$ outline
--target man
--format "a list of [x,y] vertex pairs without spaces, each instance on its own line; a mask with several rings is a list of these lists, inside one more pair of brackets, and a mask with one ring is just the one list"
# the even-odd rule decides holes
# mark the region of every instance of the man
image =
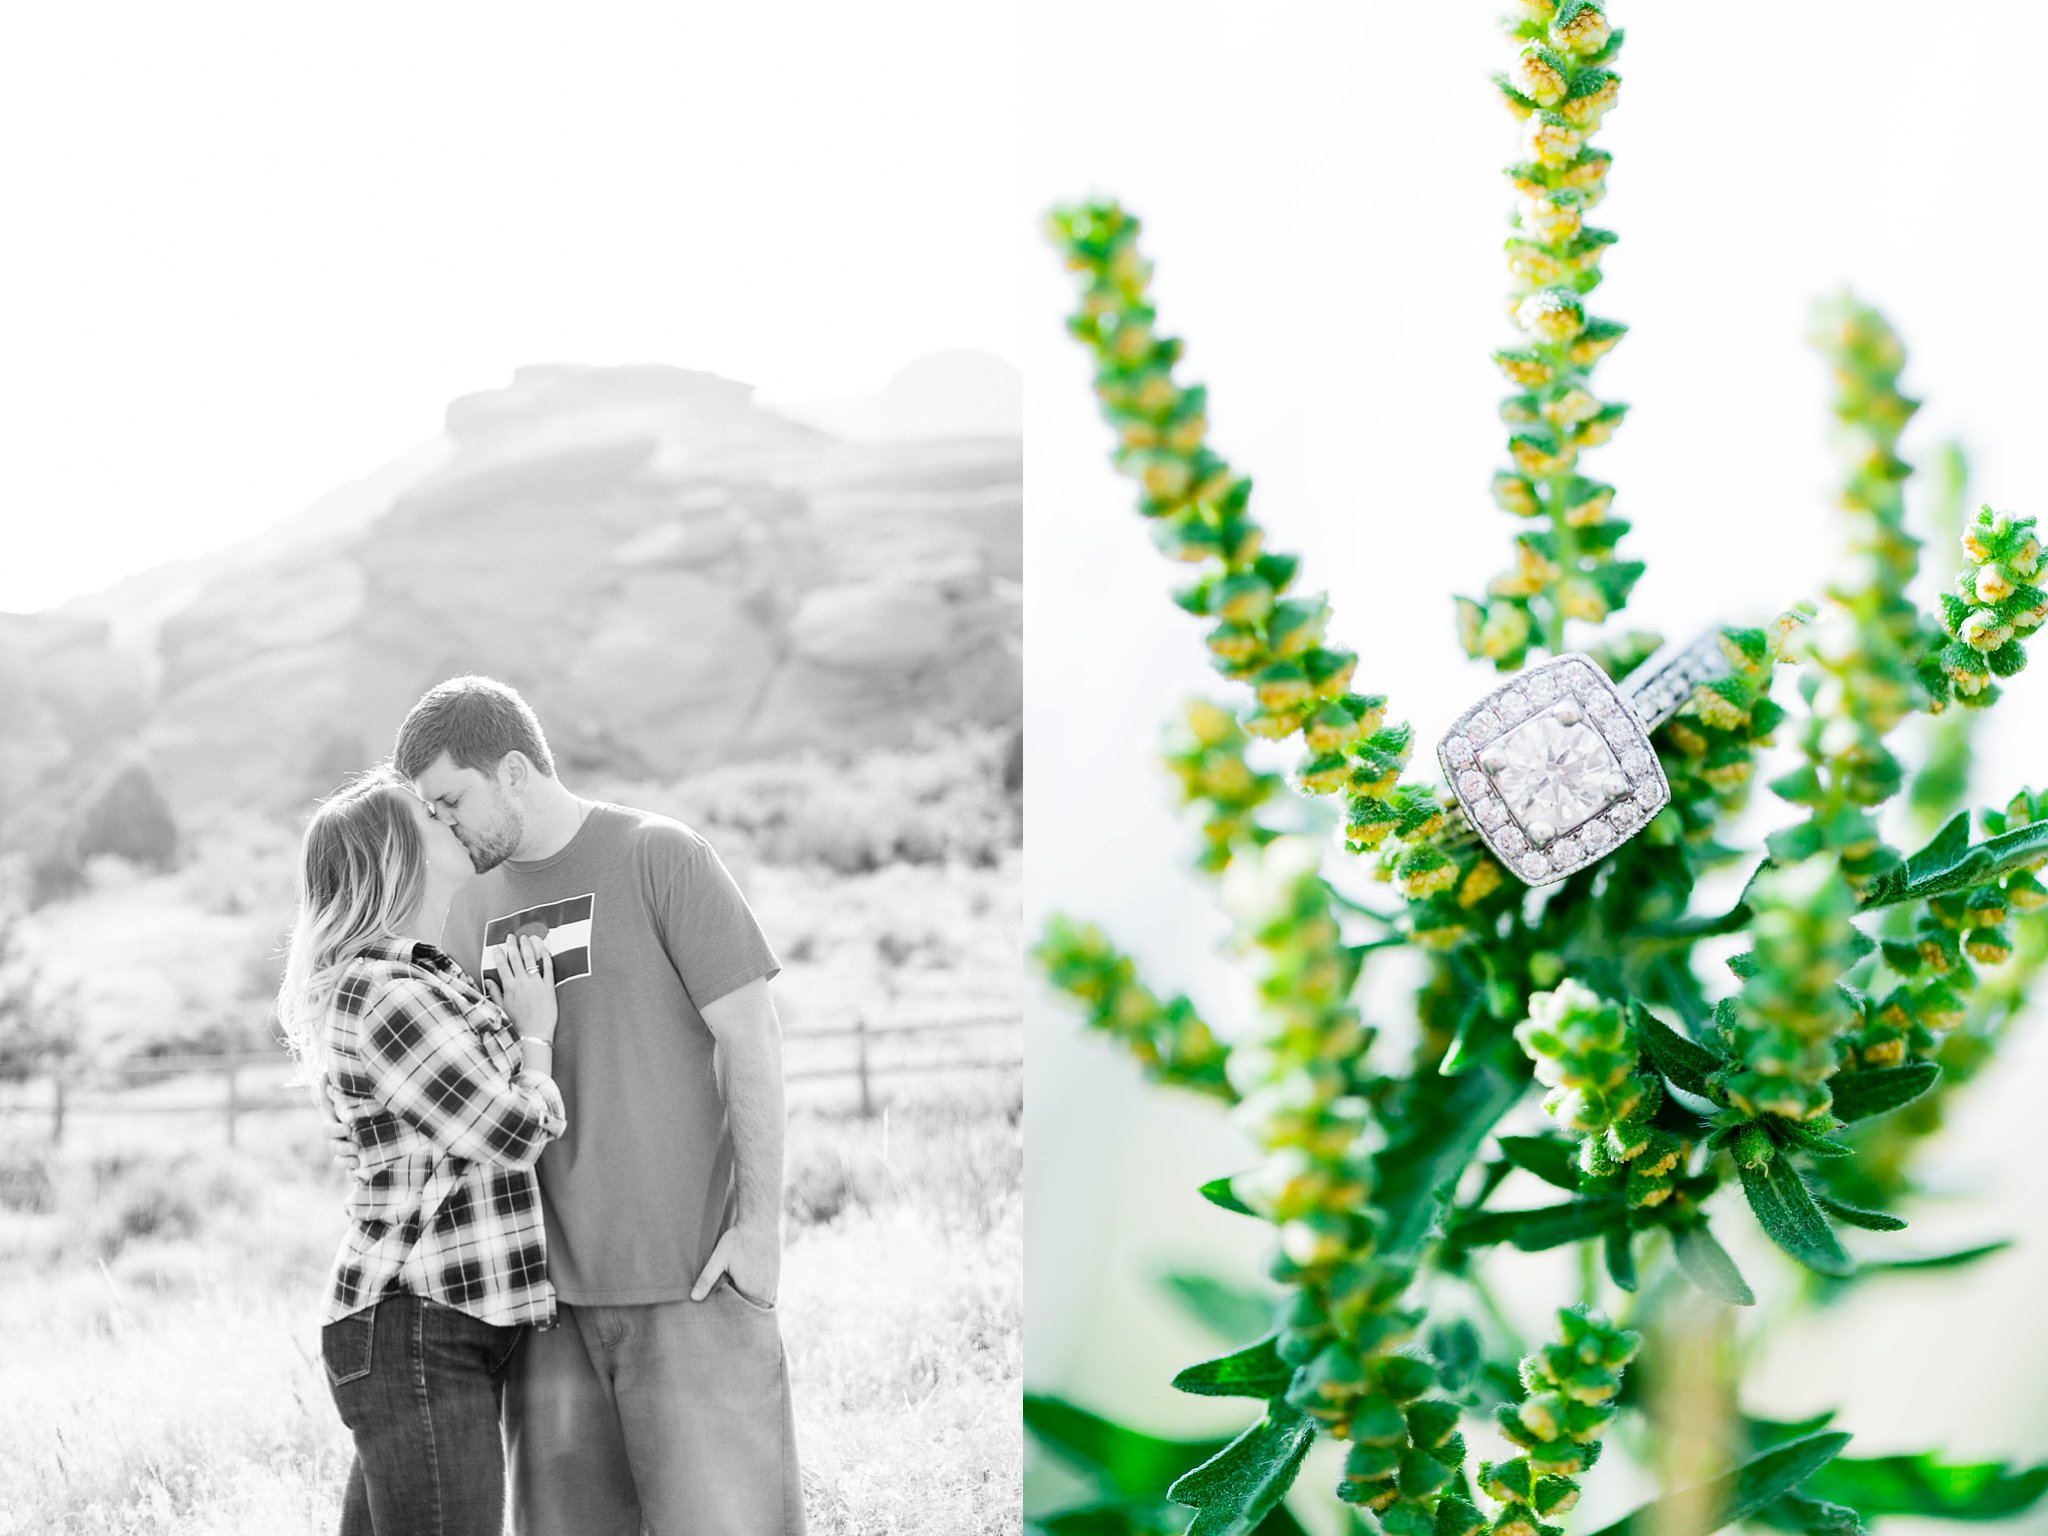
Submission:
[[558,1327],[531,1332],[514,1359],[504,1405],[515,1531],[526,1536],[762,1536],[800,1536],[804,1522],[787,1373],[774,1307],[779,1277],[783,1118],[779,1025],[767,985],[780,966],[731,877],[705,839],[671,819],[578,797],[561,784],[537,719],[514,689],[469,675],[436,686],[408,714],[398,734],[394,765],[467,848],[479,876],[455,898],[441,946],[476,978],[493,980],[504,943],[516,933],[543,937],[552,955],[560,1012],[554,1070],[568,1110],[568,1132],[544,1152],[538,1168]]

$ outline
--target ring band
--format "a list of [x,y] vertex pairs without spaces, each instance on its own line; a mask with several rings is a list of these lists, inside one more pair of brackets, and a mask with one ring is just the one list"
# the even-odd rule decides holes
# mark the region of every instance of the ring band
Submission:
[[1514,875],[1532,887],[1554,883],[1594,863],[1638,833],[1670,801],[1670,790],[1649,734],[1675,716],[1698,685],[1730,672],[1715,627],[1679,649],[1665,648],[1634,670],[1618,686],[1584,653],[1565,653],[1526,669],[1469,707],[1438,744],[1438,758],[1464,817],[1464,825],[1438,835],[1437,846],[1458,847],[1476,838]]

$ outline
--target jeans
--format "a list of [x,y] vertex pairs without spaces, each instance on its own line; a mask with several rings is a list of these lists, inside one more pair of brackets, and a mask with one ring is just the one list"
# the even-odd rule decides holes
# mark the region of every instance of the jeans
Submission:
[[741,1294],[723,1277],[704,1300],[597,1306],[558,1305],[559,1327],[532,1335],[513,1366],[505,1400],[505,1424],[514,1488],[514,1530],[524,1536],[804,1536],[805,1518],[795,1441],[790,1386],[776,1312]]
[[502,1536],[505,1499],[505,1470],[499,1420],[505,1373],[526,1328],[488,1324],[443,1304],[399,1292],[323,1327],[320,1347],[335,1404],[355,1443],[340,1526],[341,1536]]

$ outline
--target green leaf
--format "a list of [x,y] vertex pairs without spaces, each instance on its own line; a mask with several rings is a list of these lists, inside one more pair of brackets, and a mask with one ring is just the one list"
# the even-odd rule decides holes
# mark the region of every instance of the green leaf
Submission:
[[1194,1395],[1255,1397],[1264,1401],[1285,1392],[1295,1370],[1277,1354],[1277,1331],[1237,1352],[1188,1367],[1176,1375],[1171,1384],[1177,1389]]
[[1249,1216],[1256,1216],[1256,1212],[1242,1202],[1235,1194],[1231,1184],[1231,1176],[1225,1176],[1210,1181],[1200,1186],[1199,1192],[1206,1200],[1224,1210]]
[[1159,1498],[1161,1490],[1190,1466],[1215,1456],[1227,1442],[1213,1440],[1189,1442],[1169,1441],[1132,1430],[1054,1397],[1027,1393],[1022,1418],[1035,1437],[1108,1492],[1131,1498]]
[[1229,1342],[1257,1336],[1271,1328],[1279,1302],[1274,1293],[1229,1282],[1210,1275],[1175,1271],[1161,1275],[1162,1283],[1188,1313],[1222,1340]]
[[1682,1271],[1693,1284],[1706,1294],[1733,1305],[1754,1305],[1755,1296],[1732,1260],[1705,1223],[1676,1228],[1673,1233],[1674,1252]]
[[1283,1496],[1295,1477],[1315,1436],[1314,1422],[1282,1401],[1269,1404],[1267,1414],[1218,1454],[1178,1479],[1167,1491],[1171,1499],[1199,1510],[1186,1536],[1241,1536],[1252,1531]]
[[1929,1271],[1963,1267],[2006,1250],[2013,1245],[2010,1239],[1989,1242],[1943,1253],[1914,1258],[1874,1261],[1859,1265],[1858,1276],[1894,1272]]
[[1798,1536],[1862,1536],[1867,1528],[1857,1510],[1844,1505],[1811,1498],[1800,1492],[1790,1492],[1753,1514],[1752,1521]]
[[1846,1277],[1855,1268],[1789,1157],[1781,1152],[1760,1169],[1737,1162],[1745,1194],[1767,1236],[1791,1257],[1819,1274]]
[[1543,1208],[1478,1213],[1455,1222],[1448,1235],[1460,1245],[1470,1247],[1506,1242],[1523,1251],[1534,1252],[1594,1236],[1626,1218],[1627,1207],[1618,1196],[1601,1196]]
[[1817,1195],[1817,1203],[1829,1214],[1849,1225],[1871,1231],[1894,1231],[1906,1229],[1907,1224],[1904,1220],[1884,1212],[1857,1206],[1829,1195]]
[[1724,1066],[1722,1058],[1706,1047],[1682,1035],[1651,1011],[1631,999],[1630,1012],[1638,1036],[1656,1069],[1676,1087],[1700,1097],[1709,1097],[1707,1076]]
[[1385,1217],[1380,1240],[1380,1256],[1390,1261],[1404,1261],[1419,1249],[1464,1171],[1495,1123],[1521,1098],[1527,1083],[1487,1065],[1456,1077],[1420,1077],[1412,1080],[1398,1108],[1395,1138],[1374,1157],[1374,1195]]
[[1941,1068],[1934,1062],[1914,1062],[1895,1066],[1863,1069],[1835,1076],[1829,1084],[1833,1094],[1832,1112],[1842,1121],[1851,1122],[1873,1117],[1901,1107],[1931,1089],[1941,1076]]
[[[1160,1496],[1158,1500],[1114,1500],[1081,1505],[1029,1518],[1026,1525],[1027,1536],[1157,1536],[1177,1529],[1184,1517]],[[1283,1503],[1275,1506],[1256,1528],[1255,1536],[1306,1536],[1306,1532]]]
[[1865,888],[1860,905],[1867,911],[1908,901],[1961,892],[1994,881],[2048,852],[2048,821],[2032,823],[1973,846],[1958,849],[1951,835],[1954,819],[1935,840],[1894,869],[1876,878]]
[[1868,1518],[1895,1515],[1968,1520],[2005,1520],[2032,1508],[2048,1490],[2048,1463],[2014,1471],[1998,1463],[1945,1463],[1932,1453],[1863,1459],[1837,1459],[1812,1477],[1803,1491],[1814,1497],[1851,1504]]
[[1730,1471],[1693,1488],[1665,1495],[1596,1532],[1594,1536],[1705,1536],[1721,1527],[1747,1518],[1792,1490],[1837,1455],[1852,1437],[1842,1432],[1826,1432],[1791,1441],[1757,1454]]
[[1426,1335],[1425,1344],[1437,1367],[1439,1380],[1445,1391],[1455,1396],[1464,1391],[1476,1376],[1484,1360],[1484,1347],[1478,1331],[1468,1319],[1460,1318],[1449,1323],[1433,1326]]
[[1836,1410],[1828,1410],[1801,1420],[1791,1421],[1778,1421],[1745,1417],[1742,1423],[1753,1453],[1810,1436],[1829,1426],[1836,1416]]
[[1559,1188],[1575,1193],[1579,1190],[1579,1175],[1576,1159],[1576,1144],[1564,1138],[1551,1136],[1503,1136],[1498,1138],[1502,1152],[1516,1166]]
[[1603,1241],[1603,1259],[1610,1278],[1619,1289],[1632,1293],[1638,1289],[1638,1279],[1632,1242],[1633,1234],[1625,1223],[1607,1228]]

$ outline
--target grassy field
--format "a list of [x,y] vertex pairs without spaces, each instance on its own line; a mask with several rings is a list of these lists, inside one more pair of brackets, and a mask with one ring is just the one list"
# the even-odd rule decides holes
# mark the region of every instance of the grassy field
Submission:
[[[815,1536],[971,1536],[1020,1530],[1021,1072],[946,1070],[946,1060],[1016,1061],[1020,1036],[1020,890],[1016,798],[998,790],[1002,735],[986,732],[839,765],[799,762],[722,769],[671,785],[591,784],[586,791],[678,815],[706,830],[746,892],[785,967],[775,986],[791,1078],[787,1176],[788,1245],[780,1310],[795,1390],[806,1499]],[[36,909],[23,925],[32,958],[76,1022],[78,1082],[60,1149],[49,1149],[48,1082],[0,1088],[0,1424],[0,1536],[79,1532],[286,1536],[333,1530],[348,1452],[316,1352],[320,1291],[341,1232],[341,1187],[308,1109],[244,1115],[231,1151],[220,1113],[160,1114],[144,1107],[222,1103],[219,1077],[119,1087],[119,1069],[167,1052],[266,1049],[295,838],[286,829],[229,818],[186,829],[179,867],[161,874],[95,859],[77,896]],[[989,1020],[968,1031],[888,1037],[871,1047],[877,1115],[863,1120],[851,1079],[810,1075],[851,1065],[854,1043],[819,1032],[966,1018]],[[279,1064],[242,1073],[241,1092],[259,1098],[286,1076]]]
[[[318,1292],[340,1230],[340,1176],[326,1163],[311,1116],[284,1112],[247,1120],[239,1149],[224,1147],[217,1121],[176,1116],[80,1121],[55,1154],[21,1126],[0,1126],[0,1418],[0,1534],[115,1532],[154,1536],[311,1536],[333,1530],[348,1449],[316,1356]],[[1021,1100],[1014,1074],[921,1082],[868,1121],[821,1103],[792,1112],[788,1167],[789,1244],[779,1308],[794,1381],[809,1528],[820,1536],[959,1536],[1020,1530]]]

